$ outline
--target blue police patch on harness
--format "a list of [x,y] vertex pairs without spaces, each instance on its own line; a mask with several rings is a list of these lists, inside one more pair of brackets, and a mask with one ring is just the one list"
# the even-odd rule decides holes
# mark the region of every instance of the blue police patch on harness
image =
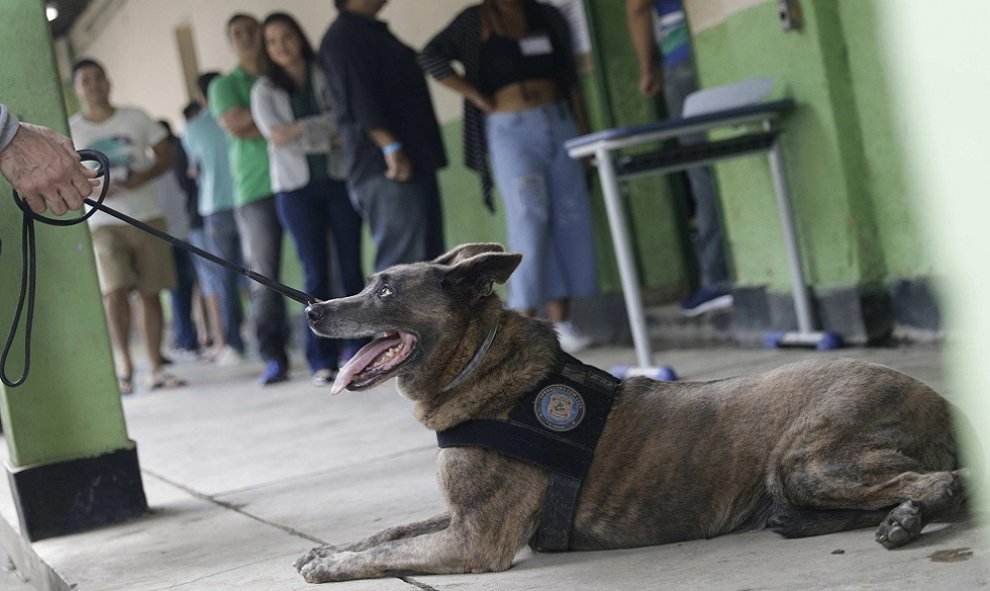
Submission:
[[552,384],[542,389],[535,398],[534,405],[534,411],[537,419],[545,428],[558,432],[565,432],[576,428],[581,422],[585,415],[585,403],[580,394],[574,389],[568,386],[560,384]]

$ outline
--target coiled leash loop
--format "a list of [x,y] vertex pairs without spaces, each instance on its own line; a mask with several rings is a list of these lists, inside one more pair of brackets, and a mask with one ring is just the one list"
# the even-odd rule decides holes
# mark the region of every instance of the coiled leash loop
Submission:
[[[36,254],[34,221],[56,226],[70,226],[84,222],[98,211],[106,213],[173,245],[221,266],[232,270],[281,294],[305,305],[316,303],[318,299],[303,292],[287,286],[249,269],[234,264],[207,251],[203,250],[111,208],[103,205],[110,183],[110,168],[108,160],[104,153],[94,150],[80,150],[81,161],[97,162],[97,172],[103,177],[102,188],[96,201],[86,197],[83,202],[91,207],[82,216],[70,219],[57,219],[33,212],[17,193],[13,192],[13,200],[23,214],[21,249],[21,283],[13,320],[0,360],[0,381],[9,388],[22,385],[28,376],[30,365],[30,350],[36,282]],[[25,303],[26,309],[24,332],[24,362],[21,376],[15,380],[9,378],[6,369],[8,357],[16,335]]]

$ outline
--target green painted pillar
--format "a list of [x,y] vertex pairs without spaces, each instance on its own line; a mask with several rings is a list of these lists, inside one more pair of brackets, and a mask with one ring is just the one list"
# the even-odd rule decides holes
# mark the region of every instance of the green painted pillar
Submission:
[[[147,510],[134,443],[128,440],[88,229],[85,223],[66,228],[37,225],[37,289],[29,378],[17,389],[0,386],[2,418],[9,451],[8,473],[20,517],[22,534],[31,540],[67,533],[139,514]],[[0,99],[20,120],[41,124],[67,134],[67,122],[43,0],[5,0],[0,6]],[[0,180],[0,331],[5,338],[11,325],[20,282],[21,214],[10,198],[10,187]],[[24,354],[21,332],[6,368],[12,379],[20,376]]]

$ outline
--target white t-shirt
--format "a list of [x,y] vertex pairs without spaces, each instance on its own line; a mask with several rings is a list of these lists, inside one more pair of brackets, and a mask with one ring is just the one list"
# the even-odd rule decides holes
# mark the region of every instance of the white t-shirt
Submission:
[[[132,171],[145,171],[154,165],[153,147],[167,137],[167,131],[141,109],[121,107],[115,110],[114,114],[106,120],[98,123],[86,120],[81,113],[75,114],[69,121],[72,139],[76,148],[97,150],[107,155],[111,170],[111,179],[118,180],[125,178]],[[140,221],[147,221],[162,217],[163,213],[152,181],[132,190],[119,190],[105,199],[106,205]],[[91,226],[126,223],[100,211],[87,220]]]

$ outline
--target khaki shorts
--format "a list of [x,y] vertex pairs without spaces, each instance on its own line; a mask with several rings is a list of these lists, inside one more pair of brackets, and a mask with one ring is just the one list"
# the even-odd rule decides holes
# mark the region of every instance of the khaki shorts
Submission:
[[[104,295],[117,290],[138,291],[144,293],[154,293],[175,287],[176,279],[172,246],[165,242],[133,226],[113,224],[92,228],[92,238],[101,290]],[[165,231],[164,217],[145,222],[150,226]]]

